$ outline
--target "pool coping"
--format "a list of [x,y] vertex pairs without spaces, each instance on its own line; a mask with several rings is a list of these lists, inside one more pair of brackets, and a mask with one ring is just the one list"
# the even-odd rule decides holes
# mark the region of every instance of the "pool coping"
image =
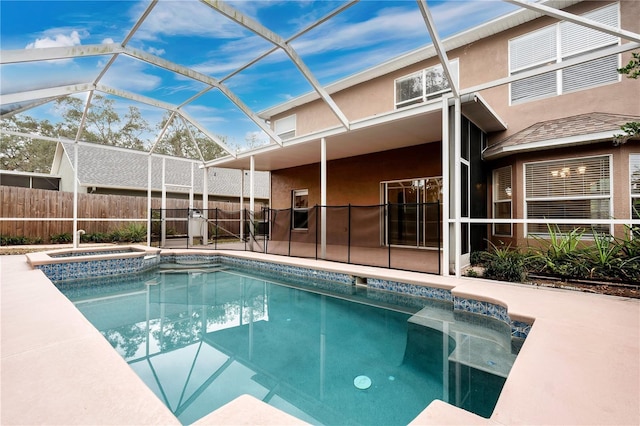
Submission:
[[[535,322],[511,371],[491,418],[484,419],[440,401],[434,401],[412,423],[419,424],[640,424],[640,364],[640,300],[496,282],[480,279],[445,277],[419,273],[253,253],[205,250],[200,252],[332,271],[448,289],[455,297],[490,302],[505,307],[510,317]],[[102,337],[40,271],[31,269],[22,256],[0,256],[0,287],[2,298],[2,387],[0,423],[79,424],[180,424]],[[247,424],[246,410],[265,412],[262,424],[279,424],[287,422],[257,400],[245,397],[232,403],[234,408],[224,407],[199,420],[197,424]],[[162,250],[163,254],[197,253],[198,250]],[[27,310],[21,308],[27,301],[32,307]],[[293,424],[300,422],[284,415]]]

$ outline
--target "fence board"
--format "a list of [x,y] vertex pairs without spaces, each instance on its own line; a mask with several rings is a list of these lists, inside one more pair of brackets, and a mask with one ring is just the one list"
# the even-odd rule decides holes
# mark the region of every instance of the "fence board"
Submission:
[[[52,235],[72,232],[73,226],[72,221],[46,220],[60,218],[73,219],[73,193],[5,186],[0,186],[0,218],[42,218],[42,221],[0,220],[0,235],[11,236],[22,236],[33,239],[40,238],[46,243]],[[88,233],[109,233],[130,223],[127,219],[147,219],[147,197],[95,194],[78,194],[78,207],[79,229],[83,229]],[[236,203],[209,201],[208,209],[220,208],[227,211],[240,210],[240,204]],[[185,199],[167,199],[167,209],[189,209],[189,201]],[[161,208],[161,198],[152,198],[152,208]],[[81,219],[106,219],[122,219],[122,221],[84,221]],[[202,200],[194,200],[194,208],[202,208]],[[146,226],[146,222],[136,222]]]

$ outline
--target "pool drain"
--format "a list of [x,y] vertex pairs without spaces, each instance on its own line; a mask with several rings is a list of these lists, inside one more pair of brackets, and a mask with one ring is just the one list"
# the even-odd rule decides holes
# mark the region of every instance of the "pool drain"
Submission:
[[368,389],[371,385],[372,383],[370,378],[366,376],[362,375],[358,376],[354,379],[354,386],[359,389],[362,390]]

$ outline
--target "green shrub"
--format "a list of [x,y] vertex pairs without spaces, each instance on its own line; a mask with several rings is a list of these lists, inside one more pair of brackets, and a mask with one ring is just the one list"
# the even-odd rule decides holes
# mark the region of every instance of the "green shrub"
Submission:
[[112,242],[112,238],[109,234],[101,233],[89,233],[81,235],[81,242],[88,243],[108,243]]
[[479,275],[474,269],[468,269],[465,274],[468,277],[476,278],[480,276]]
[[146,225],[142,224],[135,223],[131,223],[113,233],[114,241],[131,242],[141,242],[146,240]]
[[532,249],[527,257],[527,265],[531,271],[544,274],[565,278],[569,277],[580,278],[588,277],[590,273],[590,269],[584,259],[584,245],[581,240],[585,231],[580,228],[575,228],[568,232],[561,232],[557,226],[553,227],[548,225],[549,240],[539,237],[534,237],[539,243],[539,248]]
[[488,261],[490,260],[490,253],[486,251],[472,251],[470,254],[470,264],[473,266],[485,266]]
[[0,245],[4,246],[13,245],[24,245],[33,244],[32,240],[27,237],[23,236],[12,236],[0,235]]
[[524,281],[526,277],[525,260],[525,256],[516,249],[511,248],[510,244],[505,246],[503,242],[499,247],[489,241],[491,248],[487,255],[487,261],[485,265],[484,277],[490,279],[513,282],[520,282]]
[[59,234],[54,234],[49,237],[50,241],[55,244],[62,244],[69,243],[73,242],[73,238],[71,234],[69,233],[61,233]]

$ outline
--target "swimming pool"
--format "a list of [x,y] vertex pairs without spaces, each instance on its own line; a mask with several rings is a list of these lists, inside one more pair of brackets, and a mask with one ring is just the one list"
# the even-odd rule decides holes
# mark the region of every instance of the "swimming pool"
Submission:
[[507,374],[515,358],[511,346],[511,331],[508,324],[494,319],[455,311],[451,302],[415,297],[309,278],[295,279],[276,272],[258,272],[223,264],[203,265],[164,264],[156,270],[125,278],[57,283],[61,289],[127,361],[131,367],[184,424],[191,423],[242,394],[250,394],[312,424],[408,424],[434,399],[440,399],[487,417],[491,414]]

